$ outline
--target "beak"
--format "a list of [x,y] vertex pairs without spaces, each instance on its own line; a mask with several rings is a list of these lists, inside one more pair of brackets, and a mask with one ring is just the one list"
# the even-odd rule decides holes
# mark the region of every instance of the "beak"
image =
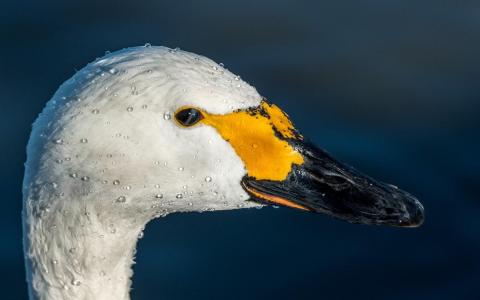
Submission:
[[243,188],[251,195],[251,200],[264,204],[282,205],[318,213],[323,213],[352,223],[373,224],[381,224],[402,227],[418,227],[424,222],[424,210],[422,204],[412,195],[394,186],[377,181],[336,160],[324,151],[301,140],[289,140],[289,144],[304,157],[304,163],[300,165],[295,164],[285,180],[281,181],[261,180],[246,176],[242,181]]

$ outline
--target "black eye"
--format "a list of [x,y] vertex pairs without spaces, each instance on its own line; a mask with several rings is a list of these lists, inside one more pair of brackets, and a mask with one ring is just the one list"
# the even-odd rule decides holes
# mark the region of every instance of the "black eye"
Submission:
[[198,110],[194,108],[188,108],[178,111],[175,115],[176,120],[182,125],[185,126],[192,126],[194,125],[203,118],[203,117],[202,113]]

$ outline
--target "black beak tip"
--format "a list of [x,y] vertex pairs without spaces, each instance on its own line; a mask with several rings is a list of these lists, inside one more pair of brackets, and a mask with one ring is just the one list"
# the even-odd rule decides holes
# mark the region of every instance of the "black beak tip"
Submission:
[[417,227],[421,226],[424,222],[425,217],[424,208],[422,204],[417,200],[415,198],[415,200],[410,206],[407,210],[407,216],[404,218],[399,220],[398,227],[416,228]]

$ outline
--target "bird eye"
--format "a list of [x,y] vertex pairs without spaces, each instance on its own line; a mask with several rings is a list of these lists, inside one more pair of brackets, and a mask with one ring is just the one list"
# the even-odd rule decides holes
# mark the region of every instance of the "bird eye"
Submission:
[[202,113],[198,110],[194,108],[187,108],[179,111],[175,114],[175,118],[181,125],[189,127],[194,125],[200,121],[203,117]]

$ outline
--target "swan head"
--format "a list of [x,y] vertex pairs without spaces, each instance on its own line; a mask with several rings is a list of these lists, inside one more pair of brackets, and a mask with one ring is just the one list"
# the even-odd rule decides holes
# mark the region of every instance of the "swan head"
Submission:
[[423,220],[423,208],[415,197],[393,186],[376,181],[337,161],[324,151],[312,145],[296,130],[286,114],[278,107],[261,97],[254,88],[223,67],[208,59],[188,52],[160,47],[135,47],[109,54],[89,64],[61,86],[35,123],[29,145],[25,188],[33,190],[32,195],[45,194],[41,201],[29,203],[33,210],[43,211],[50,206],[76,208],[88,214],[90,210],[109,222],[113,219],[144,223],[154,217],[176,212],[218,210],[257,207],[270,204],[286,206],[306,211],[323,213],[355,223],[382,224],[397,226],[419,226]]

